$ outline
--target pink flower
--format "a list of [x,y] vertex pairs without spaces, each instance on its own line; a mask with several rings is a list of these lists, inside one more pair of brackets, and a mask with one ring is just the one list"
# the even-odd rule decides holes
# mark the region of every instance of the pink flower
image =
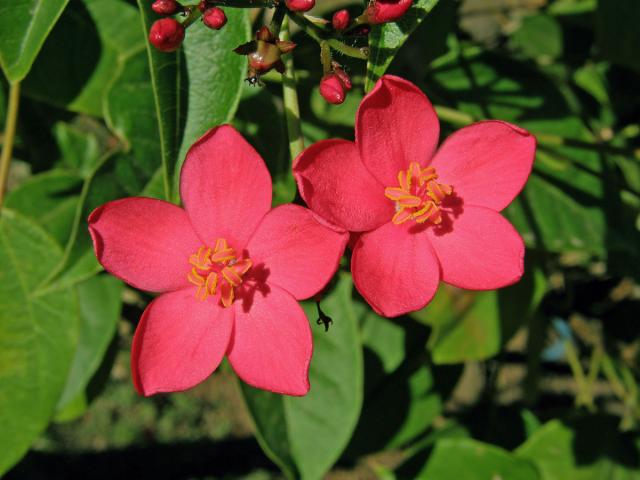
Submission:
[[309,323],[297,300],[310,297],[322,289],[336,270],[348,237],[344,231],[326,226],[308,209],[290,204],[271,209],[271,178],[260,155],[231,126],[222,126],[211,130],[192,146],[182,169],[180,187],[184,209],[163,201],[146,198],[125,198],[100,206],[89,216],[89,227],[98,261],[111,273],[139,289],[162,293],[147,306],[135,333],[132,351],[132,375],[137,390],[144,395],[185,390],[203,381],[216,369],[225,354],[239,377],[256,387],[290,395],[305,395],[309,389],[308,370],[312,352],[312,338]]
[[354,232],[351,268],[356,287],[377,313],[391,317],[423,308],[434,296],[440,280],[461,288],[480,290],[494,289],[515,283],[523,273],[524,244],[514,227],[498,213],[510,203],[523,187],[531,170],[535,152],[535,138],[516,126],[500,121],[487,121],[474,124],[452,134],[436,152],[439,135],[439,124],[434,109],[424,94],[412,83],[394,76],[383,76],[362,102],[356,115],[355,142],[334,139],[318,142],[307,149],[295,160],[294,173],[301,195],[312,210],[333,223]]

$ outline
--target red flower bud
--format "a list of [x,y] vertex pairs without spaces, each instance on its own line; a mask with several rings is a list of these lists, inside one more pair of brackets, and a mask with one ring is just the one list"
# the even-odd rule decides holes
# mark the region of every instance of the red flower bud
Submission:
[[149,33],[149,41],[154,47],[163,52],[171,52],[176,50],[180,47],[185,35],[185,31],[183,26],[179,22],[172,18],[164,18],[154,22]]
[[213,7],[206,10],[203,15],[203,23],[208,27],[217,30],[221,29],[227,22],[227,18],[224,12],[221,8],[217,7]]
[[315,5],[315,0],[285,0],[286,5],[289,10],[294,11],[298,11],[305,12],[311,10]]
[[340,66],[337,62],[333,62],[334,74],[339,78],[343,85],[346,91],[350,91],[352,88],[352,84],[351,80],[349,76]]
[[402,17],[412,5],[413,0],[372,0],[364,15],[368,23],[373,24],[379,24],[394,21]]
[[179,5],[176,0],[156,0],[152,5],[152,10],[156,13],[162,15],[170,15],[175,14],[179,7]]
[[342,104],[346,97],[345,87],[339,77],[335,74],[331,73],[326,75],[321,79],[319,87],[320,93],[327,102],[331,104]]
[[350,14],[345,8],[334,13],[332,19],[332,25],[335,30],[341,31],[347,28],[350,22]]

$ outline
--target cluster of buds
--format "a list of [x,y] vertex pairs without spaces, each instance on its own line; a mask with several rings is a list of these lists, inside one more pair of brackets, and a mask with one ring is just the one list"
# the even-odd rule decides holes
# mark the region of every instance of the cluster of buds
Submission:
[[[157,0],[152,3],[151,7],[154,12],[160,15],[169,16],[158,20],[152,24],[149,34],[149,41],[154,47],[163,52],[172,52],[178,49],[184,40],[185,34],[185,25],[191,24],[188,21],[183,24],[171,16],[177,14],[181,14],[188,17],[194,13],[195,6],[184,6],[175,0]],[[214,5],[215,0],[202,0],[197,7],[202,14],[202,20],[205,25],[212,29],[218,30],[224,26],[227,21],[227,17],[222,9]]]
[[328,103],[336,105],[344,102],[348,91],[350,91],[352,87],[352,83],[349,76],[336,61],[331,61],[331,72],[325,73],[320,82],[319,89],[322,96]]
[[234,49],[234,52],[248,57],[248,75],[247,80],[252,84],[260,84],[260,76],[273,69],[283,74],[285,68],[280,56],[290,52],[297,46],[293,42],[280,40],[270,31],[268,27],[264,26],[255,34],[255,40],[249,42],[241,45]]

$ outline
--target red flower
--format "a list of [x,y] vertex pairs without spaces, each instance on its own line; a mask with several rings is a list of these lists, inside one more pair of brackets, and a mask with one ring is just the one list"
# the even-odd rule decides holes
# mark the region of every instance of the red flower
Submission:
[[482,290],[499,288],[517,282],[523,273],[524,244],[518,233],[498,212],[505,208],[522,189],[531,170],[535,151],[535,138],[525,131],[506,122],[490,121],[477,123],[453,133],[436,152],[439,134],[438,118],[428,99],[414,84],[397,77],[384,75],[362,102],[356,116],[356,143],[337,139],[321,141],[308,148],[295,160],[294,173],[301,194],[311,209],[335,224],[354,232],[351,268],[356,287],[377,313],[392,317],[423,308],[433,298],[440,280],[462,288]]
[[132,373],[136,389],[143,395],[185,390],[203,381],[216,369],[225,354],[236,372],[244,381],[256,387],[291,395],[305,395],[309,389],[308,370],[312,352],[312,339],[308,320],[296,300],[308,298],[322,289],[336,270],[347,240],[347,232],[327,226],[308,209],[290,204],[271,209],[271,178],[260,155],[231,126],[222,126],[211,130],[192,146],[182,169],[180,188],[184,209],[163,201],[146,198],[128,198],[108,203],[96,209],[89,217],[89,227],[98,261],[111,273],[137,288],[163,293],[148,305],[136,330],[132,351]]
[[379,24],[397,20],[403,16],[413,4],[413,0],[372,0],[365,12],[368,23],[373,24]]

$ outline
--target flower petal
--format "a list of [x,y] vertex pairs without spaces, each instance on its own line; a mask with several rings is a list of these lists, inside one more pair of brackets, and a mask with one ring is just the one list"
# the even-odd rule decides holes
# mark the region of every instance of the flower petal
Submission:
[[150,198],[133,197],[110,202],[95,209],[88,218],[89,230],[92,237],[96,257],[106,270],[133,286],[143,290],[160,292],[179,289],[187,285],[187,275],[191,268],[188,262],[189,256],[194,253],[201,244],[184,210],[170,203]]
[[366,231],[376,228],[389,220],[393,214],[393,203],[384,197],[384,187],[367,170],[362,163],[357,149],[354,143],[343,140],[332,139],[318,142],[306,149],[295,161],[293,171],[302,197],[311,209],[331,222],[350,231]]
[[148,305],[135,332],[131,356],[131,365],[134,384],[139,393],[147,396],[162,392],[172,392],[185,390],[195,386],[207,378],[218,366],[227,350],[233,326],[234,312],[232,308],[220,308],[215,300],[197,301],[191,288],[160,295]]
[[424,232],[418,233],[410,233],[410,228],[389,223],[373,231],[362,234],[354,246],[351,267],[355,286],[361,294],[377,313],[387,317],[393,317],[423,308],[433,297],[438,287],[440,272],[438,261]]
[[297,205],[287,204],[275,208],[266,215],[247,245],[247,249],[254,266],[263,266],[267,274],[266,281],[281,287],[290,293],[297,299],[305,299],[315,294],[325,286],[337,269],[349,237],[347,232],[330,226],[319,219],[309,210]]
[[398,77],[385,75],[376,84],[372,91],[366,95],[361,103],[356,116],[356,142],[363,162],[369,171],[386,187],[397,185],[398,171],[407,169],[411,162],[417,162],[424,167],[434,155],[439,139],[439,121],[429,99],[414,84]]
[[204,241],[211,245],[219,238],[225,238],[235,249],[242,249],[260,221],[271,205],[271,178],[264,162],[260,156],[234,128],[228,125],[222,125],[209,131],[190,148],[181,172],[180,187],[182,201],[196,231]]
[[252,386],[278,393],[290,395],[304,395],[309,391],[308,371],[312,353],[312,336],[308,320],[299,304],[289,293],[274,285],[269,285],[266,293],[256,292],[249,304],[242,302],[235,302],[236,318],[234,332],[227,354],[232,367],[241,379]]
[[451,224],[451,229],[445,233],[436,228],[427,230],[429,238],[440,261],[443,281],[461,288],[480,290],[487,290],[503,287],[517,282],[523,274],[524,245],[521,237],[511,224],[497,212],[484,207],[468,206],[465,203],[464,210]]
[[479,205],[499,211],[507,207],[522,189],[531,171],[535,155],[536,143],[535,137],[528,132],[514,125],[500,121],[484,121],[462,128],[448,137],[436,154],[431,164],[435,169],[441,181],[452,186],[456,194],[463,199],[466,205]]

